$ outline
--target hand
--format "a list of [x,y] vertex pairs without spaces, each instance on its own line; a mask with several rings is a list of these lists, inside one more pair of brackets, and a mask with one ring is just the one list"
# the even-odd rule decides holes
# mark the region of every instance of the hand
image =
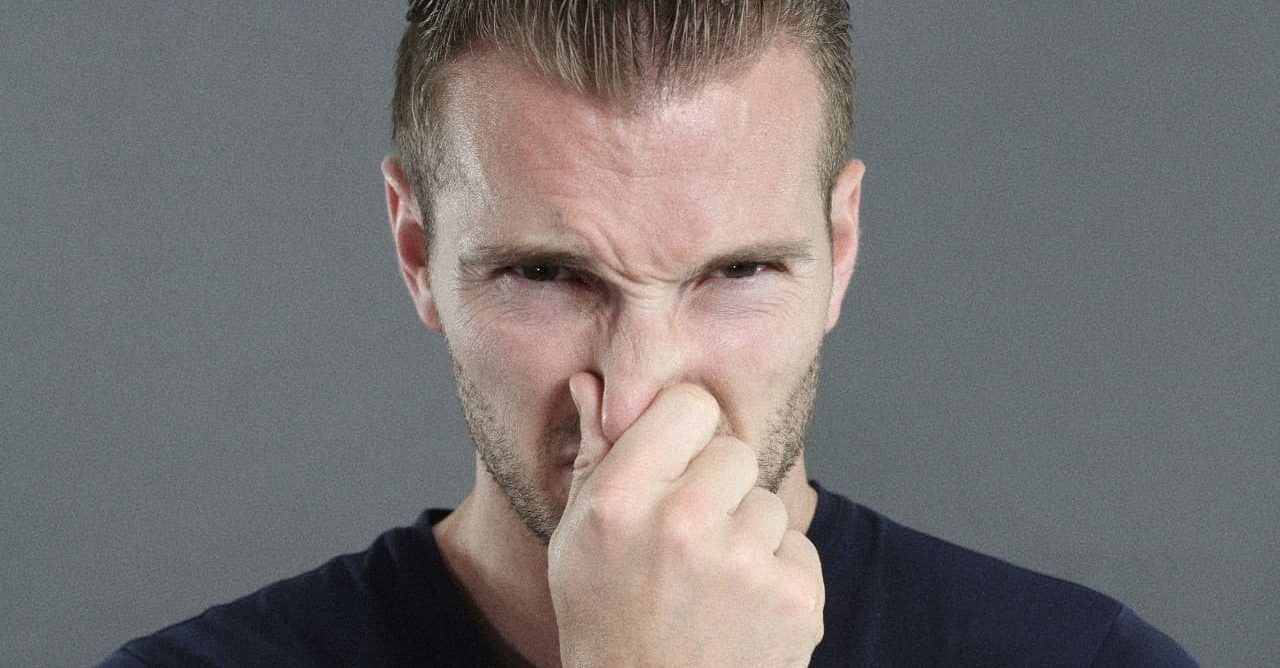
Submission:
[[592,374],[578,373],[569,382],[579,412],[582,438],[563,515],[549,545],[549,583],[560,636],[561,659],[564,666],[806,666],[823,633],[824,587],[816,548],[799,532],[789,529],[786,510],[779,497],[755,485],[759,473],[754,451],[739,439],[715,433],[722,412],[714,398],[701,387],[685,384],[665,388],[611,448],[601,432],[601,381]]

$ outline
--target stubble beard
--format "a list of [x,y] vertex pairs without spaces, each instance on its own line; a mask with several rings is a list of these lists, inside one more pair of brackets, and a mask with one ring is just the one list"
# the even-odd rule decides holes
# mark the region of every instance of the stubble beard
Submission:
[[[475,448],[487,472],[502,491],[517,516],[533,535],[546,546],[558,524],[564,508],[564,499],[553,496],[551,486],[559,484],[559,470],[555,464],[557,454],[563,451],[567,443],[576,443],[580,437],[577,414],[555,424],[539,437],[538,447],[533,450],[534,462],[526,462],[494,406],[458,363],[450,350],[450,357],[456,392]],[[768,421],[763,447],[756,453],[760,471],[756,485],[773,493],[777,492],[803,452],[806,431],[811,418],[820,372],[819,354],[815,354],[804,375],[790,390],[783,404]]]

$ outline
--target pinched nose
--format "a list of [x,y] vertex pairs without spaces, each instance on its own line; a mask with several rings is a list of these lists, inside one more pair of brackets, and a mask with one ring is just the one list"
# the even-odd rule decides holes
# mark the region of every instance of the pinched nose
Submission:
[[636,378],[620,378],[616,376],[605,379],[601,419],[601,429],[604,436],[610,443],[616,442],[652,402],[659,389],[655,383],[644,382]]
[[699,356],[693,349],[695,345],[680,335],[667,319],[653,313],[629,315],[619,319],[597,349],[596,363],[603,386],[601,405],[601,427],[604,437],[611,443],[615,442],[648,407],[661,389],[681,381],[692,381]]

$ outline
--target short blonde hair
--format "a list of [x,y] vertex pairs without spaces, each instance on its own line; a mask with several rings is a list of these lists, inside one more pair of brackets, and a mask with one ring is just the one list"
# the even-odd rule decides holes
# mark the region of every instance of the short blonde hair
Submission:
[[447,154],[442,137],[442,99],[449,65],[467,54],[499,49],[521,55],[531,67],[582,95],[605,101],[623,111],[634,111],[671,92],[694,90],[710,77],[750,63],[775,38],[803,47],[817,73],[824,96],[824,140],[818,162],[825,201],[843,161],[852,131],[854,70],[851,60],[848,0],[410,0],[407,26],[398,49],[392,113],[393,150],[413,186],[423,214],[429,250],[432,237],[432,199],[444,177]]

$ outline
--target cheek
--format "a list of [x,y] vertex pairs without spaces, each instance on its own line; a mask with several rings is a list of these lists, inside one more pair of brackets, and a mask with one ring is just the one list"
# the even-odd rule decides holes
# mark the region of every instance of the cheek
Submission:
[[813,280],[788,283],[779,281],[759,283],[758,287],[735,291],[712,292],[690,310],[689,320],[693,327],[709,345],[707,353],[721,358],[731,356],[758,369],[786,367],[790,351],[811,349],[821,339],[826,311],[823,286]]
[[806,373],[821,344],[825,310],[815,305],[815,300],[798,297],[776,309],[762,310],[745,317],[719,317],[710,313],[698,318],[694,326],[702,342],[698,356],[701,374],[721,402],[738,435],[751,442],[768,427],[765,423],[782,405],[790,392]]
[[538,380],[560,369],[562,353],[574,349],[570,325],[574,319],[575,303],[548,290],[542,294],[527,294],[511,289],[507,281],[493,280],[459,285],[452,291],[446,328],[455,355],[466,360],[467,368],[494,378],[506,378],[513,385],[521,385],[524,379]]
[[704,345],[698,356],[702,363],[714,377],[726,380],[733,379],[735,387],[778,388],[785,385],[806,369],[820,343],[820,328],[810,323],[798,323],[794,321],[762,318],[739,321],[724,321],[708,324],[702,328]]
[[502,308],[478,308],[470,311],[464,327],[458,328],[459,341],[450,340],[450,345],[456,358],[500,413],[508,428],[518,431],[531,430],[525,437],[530,437],[546,427],[544,423],[573,408],[567,387],[568,377],[585,366],[580,351],[589,349],[580,326],[575,327],[571,319],[523,309]]

